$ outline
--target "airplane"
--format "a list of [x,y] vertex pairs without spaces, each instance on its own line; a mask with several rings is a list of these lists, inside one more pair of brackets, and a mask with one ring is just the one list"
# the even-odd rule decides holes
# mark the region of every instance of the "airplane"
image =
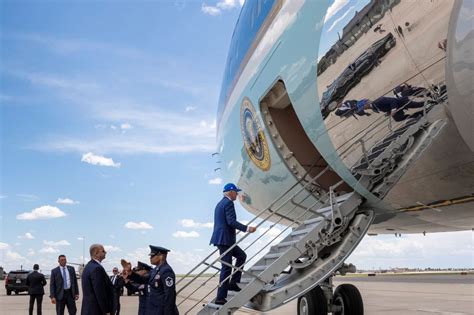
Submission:
[[[258,248],[260,255],[247,260],[240,285],[241,291],[229,296],[226,305],[216,305],[211,301],[198,310],[198,314],[230,314],[242,307],[267,312],[297,298],[297,314],[364,314],[363,302],[359,290],[353,285],[343,284],[334,289],[332,276],[355,270],[344,262],[365,235],[423,233],[470,230],[474,227],[474,94],[474,32],[472,20],[474,5],[471,0],[421,1],[389,0],[366,0],[365,6],[356,11],[358,1],[255,0],[245,2],[234,30],[224,74],[217,116],[217,144],[221,176],[225,182],[234,182],[243,190],[241,205],[256,217],[250,221],[260,226],[266,222],[286,225],[289,233],[281,242]],[[216,270],[221,262],[214,251],[187,274],[203,269],[197,276],[203,276],[204,272]],[[335,84],[344,85],[327,106],[320,106],[323,93]],[[196,296],[196,290],[189,292],[193,279],[178,287],[178,295],[186,298]],[[382,47],[379,41],[392,32],[390,46]],[[364,67],[363,76],[345,74],[360,66]],[[384,50],[378,57],[368,59],[373,53],[374,45]],[[202,305],[209,293],[193,306],[194,310]],[[238,240],[237,245],[247,238],[247,234]]]

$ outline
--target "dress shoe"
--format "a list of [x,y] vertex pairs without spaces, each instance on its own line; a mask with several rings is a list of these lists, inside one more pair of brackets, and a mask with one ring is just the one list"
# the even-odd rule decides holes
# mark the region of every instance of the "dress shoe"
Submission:
[[242,291],[241,290],[241,288],[236,284],[232,284],[234,285],[229,285],[228,290],[238,292]]
[[227,303],[227,300],[225,299],[216,299],[214,303],[215,304],[219,305],[223,305]]

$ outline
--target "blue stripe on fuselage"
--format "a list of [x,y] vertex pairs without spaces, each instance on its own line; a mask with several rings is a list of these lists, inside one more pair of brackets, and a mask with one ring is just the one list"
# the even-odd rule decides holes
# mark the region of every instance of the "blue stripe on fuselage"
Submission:
[[243,7],[235,27],[233,36],[231,42],[226,64],[219,100],[217,116],[217,121],[219,122],[224,111],[225,105],[231,93],[240,72],[242,63],[256,37],[266,18],[270,12],[276,0],[248,0]]

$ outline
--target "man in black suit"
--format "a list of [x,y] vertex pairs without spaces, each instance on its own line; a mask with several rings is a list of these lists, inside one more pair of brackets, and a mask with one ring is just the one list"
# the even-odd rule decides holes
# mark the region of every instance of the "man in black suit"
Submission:
[[79,297],[78,283],[75,270],[72,266],[67,266],[67,260],[65,255],[59,255],[58,260],[59,266],[51,270],[50,289],[50,294],[51,302],[56,305],[56,315],[64,315],[64,311],[66,306],[70,315],[75,315],[77,311],[75,302]]
[[44,292],[44,287],[47,283],[43,274],[38,272],[39,268],[39,264],[34,264],[33,268],[33,272],[27,275],[26,283],[28,286],[28,294],[30,295],[29,306],[29,315],[33,315],[33,308],[36,299],[37,305],[37,314],[40,315],[42,314],[42,303]]
[[102,260],[105,259],[106,252],[102,244],[92,244],[89,249],[91,260],[86,265],[82,274],[82,287],[83,295],[81,315],[96,315],[111,314],[113,306],[112,302],[113,300],[113,293],[112,284],[105,270],[101,264]]
[[113,310],[112,314],[117,315],[121,314],[120,313],[120,297],[123,289],[124,283],[123,277],[119,275],[119,271],[117,267],[113,267],[113,274],[110,278],[113,288]]

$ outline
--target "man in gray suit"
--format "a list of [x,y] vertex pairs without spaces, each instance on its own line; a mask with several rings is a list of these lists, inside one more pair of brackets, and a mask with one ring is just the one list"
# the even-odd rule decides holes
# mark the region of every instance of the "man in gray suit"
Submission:
[[75,302],[79,297],[79,292],[77,279],[75,269],[71,266],[67,266],[67,260],[65,255],[59,255],[58,260],[59,266],[51,270],[50,287],[50,294],[51,302],[56,305],[56,314],[63,315],[66,306],[70,315],[75,315],[77,311]]
[[37,305],[37,314],[40,315],[42,314],[42,303],[44,292],[44,287],[47,283],[43,274],[38,272],[39,268],[39,264],[34,264],[33,268],[33,272],[27,275],[26,283],[28,286],[28,294],[30,295],[29,308],[29,315],[32,315],[35,301],[36,299]]

